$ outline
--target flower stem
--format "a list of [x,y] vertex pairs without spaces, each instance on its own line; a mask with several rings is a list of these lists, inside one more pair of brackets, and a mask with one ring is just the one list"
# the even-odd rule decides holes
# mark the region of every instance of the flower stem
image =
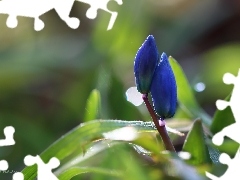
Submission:
[[156,128],[158,131],[161,137],[167,151],[168,150],[174,152],[176,152],[174,147],[167,132],[165,125],[160,126],[159,123],[158,119],[150,103],[149,102],[148,98],[148,94],[143,94],[142,98],[149,112],[156,127]]

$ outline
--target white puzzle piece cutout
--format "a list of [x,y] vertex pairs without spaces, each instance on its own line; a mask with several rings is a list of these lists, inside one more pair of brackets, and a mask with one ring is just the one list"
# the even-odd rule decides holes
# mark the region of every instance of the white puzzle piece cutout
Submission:
[[[53,9],[54,9],[62,20],[66,22],[66,23],[70,28],[74,29],[78,28],[80,24],[80,19],[73,17],[69,17],[72,8],[75,0],[0,0],[0,14],[8,14],[9,16],[6,23],[9,28],[16,28],[18,24],[17,16],[29,17],[34,19],[34,30],[38,31],[42,30],[45,26],[43,21],[40,18],[40,16]],[[110,23],[109,21],[108,30],[112,29],[114,23],[117,17],[117,12],[112,11],[107,8],[107,5],[110,0],[77,0],[77,1],[85,3],[91,6],[88,10],[86,16],[90,19],[95,19],[97,15],[97,9],[101,9],[111,14]],[[120,5],[122,4],[122,0],[114,0]]]
[[8,162],[5,160],[1,160],[0,163],[0,171],[6,171],[8,168]]
[[5,139],[0,139],[0,147],[3,146],[10,146],[15,144],[15,141],[13,135],[14,137],[15,130],[12,126],[8,126],[4,128],[4,131]]
[[240,109],[239,111],[240,103],[240,71],[239,69],[238,76],[236,77],[229,73],[226,73],[223,77],[223,82],[226,84],[234,84],[234,86],[231,97],[229,102],[222,100],[217,100],[216,105],[219,110],[223,110],[228,106],[230,106],[235,120],[236,122],[224,128],[218,133],[214,136],[212,140],[214,144],[218,145],[218,146],[222,144],[224,140],[225,135],[226,136],[239,143],[240,145]]
[[[240,109],[239,111],[240,103],[240,68],[237,77],[229,73],[224,74],[223,78],[223,82],[226,84],[233,84],[234,86],[231,97],[229,102],[222,100],[218,100],[216,101],[216,105],[219,110],[224,110],[228,105],[231,108],[234,118],[236,122],[224,128],[213,136],[212,141],[214,144],[219,146],[223,144],[224,140],[224,137],[228,137],[233,140],[240,144]],[[240,173],[239,169],[240,165],[240,148],[239,148],[235,155],[236,156],[232,159],[225,153],[221,154],[219,159],[220,163],[229,165],[228,166],[228,168],[226,172],[220,177],[216,177],[215,175],[211,174],[208,172],[206,172],[206,176],[212,180],[239,180],[240,178]]]
[[[35,164],[37,164],[38,168],[37,175],[37,179],[40,180],[58,180],[58,178],[52,173],[52,169],[53,169],[57,168],[60,164],[60,161],[56,158],[55,157],[51,158],[47,164],[46,165],[38,155],[34,157],[35,156],[28,155],[24,158],[24,162],[26,166],[31,166]],[[13,180],[24,180],[23,174],[19,172],[13,175]]]
[[222,153],[219,158],[220,163],[228,165],[228,168],[226,172],[220,177],[216,177],[216,176],[211,174],[207,172],[206,171],[206,176],[212,180],[239,180],[240,176],[240,170],[239,172],[240,162],[240,150],[239,148],[234,158],[232,160],[226,153]]
[[[107,6],[110,0],[77,0],[77,1],[85,3],[90,5],[91,7],[87,10],[86,15],[89,19],[95,19],[97,16],[97,11],[100,9],[105,11],[111,14],[111,16],[108,26],[107,30],[113,29],[112,28],[116,20],[118,13],[113,11],[110,11]],[[120,5],[124,4],[123,3],[122,0],[114,0]]]
[[80,22],[79,19],[73,17],[69,17],[69,14],[72,8],[74,1],[75,0],[60,0],[62,1],[56,0],[3,0],[1,1],[0,2],[0,13],[3,14],[8,14],[9,16],[6,23],[9,28],[15,28],[18,24],[17,16],[29,17],[34,18],[34,28],[37,32],[38,31],[42,30],[44,27],[44,22],[38,17],[53,9],[55,9],[61,19],[66,22],[67,25],[72,28],[75,29],[79,26]]
[[[6,146],[10,146],[15,144],[15,141],[13,136],[14,136],[15,129],[11,126],[6,126],[8,127],[5,127],[3,131],[5,138],[6,139],[0,139],[0,147]],[[8,162],[5,160],[1,160],[0,163],[0,171],[4,171],[8,169]]]

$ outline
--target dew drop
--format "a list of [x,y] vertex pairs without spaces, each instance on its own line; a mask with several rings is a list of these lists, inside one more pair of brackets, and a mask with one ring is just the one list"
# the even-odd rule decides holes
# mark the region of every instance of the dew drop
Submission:
[[200,82],[196,84],[195,85],[194,87],[195,91],[200,92],[204,91],[206,87],[206,85],[202,82]]

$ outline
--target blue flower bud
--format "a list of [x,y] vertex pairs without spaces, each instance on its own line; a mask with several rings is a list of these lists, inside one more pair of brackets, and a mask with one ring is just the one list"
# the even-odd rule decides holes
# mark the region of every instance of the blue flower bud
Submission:
[[151,84],[155,69],[157,66],[159,60],[159,56],[156,44],[153,36],[151,35],[149,35],[145,41],[139,49],[136,55],[134,64],[134,68],[135,80],[137,88],[140,93],[145,94],[149,92],[150,90]]
[[175,113],[177,104],[177,89],[175,77],[171,67],[169,63],[167,55],[164,53],[162,53],[160,61],[155,71],[155,73],[153,77],[151,88],[151,93],[155,112],[163,119],[172,117]]

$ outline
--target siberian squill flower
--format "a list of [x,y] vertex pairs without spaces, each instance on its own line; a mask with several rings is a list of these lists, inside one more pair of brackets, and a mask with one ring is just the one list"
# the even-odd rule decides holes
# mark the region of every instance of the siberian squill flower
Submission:
[[151,86],[151,93],[155,112],[163,119],[167,118],[171,118],[175,113],[177,104],[177,89],[175,77],[169,62],[167,55],[164,53],[162,53],[158,66],[156,67]]
[[149,93],[155,69],[157,66],[159,60],[159,56],[156,44],[153,36],[151,35],[149,35],[145,41],[139,49],[136,55],[134,63],[134,68],[135,80],[137,88],[137,89],[140,93],[145,94]]
[[139,92],[147,96],[150,91],[152,97],[155,114],[156,112],[158,116],[160,116],[162,120],[172,117],[175,113],[177,104],[177,89],[175,77],[166,54],[164,52],[159,59],[159,55],[155,41],[153,36],[149,35],[145,41],[139,49],[136,55],[134,65],[134,70],[136,85]]

